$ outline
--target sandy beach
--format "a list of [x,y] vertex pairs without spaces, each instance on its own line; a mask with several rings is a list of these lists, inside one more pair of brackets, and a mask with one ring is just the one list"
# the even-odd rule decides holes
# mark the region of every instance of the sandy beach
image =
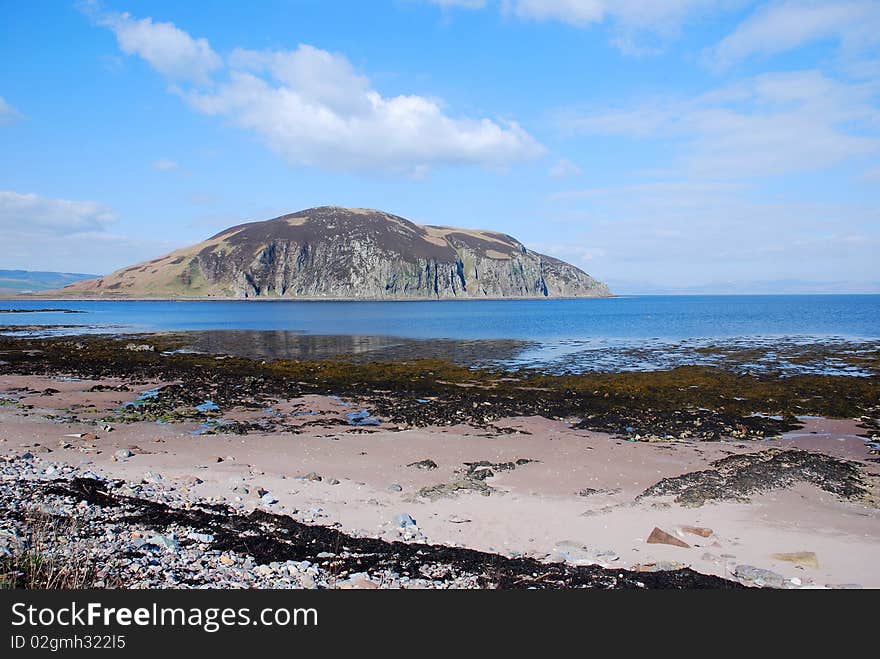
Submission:
[[[223,425],[194,420],[166,423],[145,420],[122,423],[102,420],[138,404],[172,381],[0,374],[0,456],[9,463],[27,461],[35,478],[48,479],[62,467],[131,483],[150,482],[180,501],[216,503],[246,514],[258,509],[284,515],[303,523],[336,529],[356,537],[467,548],[514,558],[533,558],[545,564],[593,565],[648,573],[686,568],[749,585],[785,587],[880,587],[880,510],[877,506],[880,466],[856,419],[802,418],[803,427],[766,440],[676,441],[628,441],[611,433],[574,428],[573,419],[551,419],[533,415],[497,418],[490,429],[466,423],[406,428],[375,415],[368,402],[353,396],[308,395],[291,398],[274,397],[255,406],[211,410],[228,422],[267,426],[270,420],[284,419],[284,425],[267,432],[227,433]],[[746,455],[759,461],[797,459],[802,451],[845,463],[861,476],[865,491],[861,497],[845,497],[806,478],[784,476],[779,482],[730,498],[709,497],[698,502],[656,493],[657,484],[693,473],[730,470],[723,461]]]

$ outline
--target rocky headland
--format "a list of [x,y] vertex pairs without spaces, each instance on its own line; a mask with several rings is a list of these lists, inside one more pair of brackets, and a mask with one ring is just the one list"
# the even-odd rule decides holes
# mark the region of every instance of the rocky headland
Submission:
[[372,209],[318,207],[267,220],[232,227],[202,242],[150,261],[126,267],[104,277],[74,283],[49,293],[52,297],[204,298],[265,299],[462,299],[580,297],[610,297],[609,288],[575,266],[531,250],[511,236],[497,232],[441,226],[423,226],[395,215]]

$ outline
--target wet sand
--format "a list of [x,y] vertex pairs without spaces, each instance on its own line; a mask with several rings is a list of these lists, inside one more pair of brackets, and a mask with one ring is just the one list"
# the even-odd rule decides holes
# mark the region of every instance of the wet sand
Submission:
[[[854,420],[803,419],[804,427],[773,440],[629,442],[608,434],[572,428],[570,420],[552,420],[536,416],[498,419],[490,429],[463,424],[404,429],[378,419],[379,425],[350,426],[347,414],[362,411],[361,401],[320,395],[272,401],[271,409],[221,409],[224,420],[247,421],[275,413],[292,418],[295,431],[203,434],[199,423],[112,423],[108,432],[100,420],[162,381],[126,383],[119,379],[73,380],[50,376],[1,375],[0,395],[9,401],[0,407],[0,455],[19,456],[29,451],[47,465],[64,464],[87,468],[99,475],[136,482],[148,474],[160,474],[167,486],[192,497],[209,498],[246,511],[261,507],[310,523],[332,525],[356,536],[398,540],[402,536],[394,517],[406,512],[417,521],[422,541],[545,560],[648,570],[689,566],[699,572],[735,580],[737,566],[747,565],[772,571],[798,587],[856,585],[880,588],[880,515],[877,486],[880,467]],[[660,480],[709,468],[711,462],[733,455],[757,453],[771,448],[802,449],[852,461],[864,471],[872,494],[864,500],[848,500],[803,482],[749,496],[749,501],[712,501],[698,507],[684,506],[667,497],[637,497]],[[482,461],[515,468],[495,467],[483,482],[491,491],[464,490],[433,499],[419,490],[460,481],[469,464]],[[647,543],[655,526],[690,546]],[[815,559],[781,560],[776,554],[814,553]],[[96,385],[113,388],[126,384],[129,391],[87,391]],[[409,466],[426,459],[436,463],[434,470]],[[269,491],[278,502],[266,505],[257,493]],[[684,527],[712,529],[702,536]],[[74,412],[77,422],[63,419]]]

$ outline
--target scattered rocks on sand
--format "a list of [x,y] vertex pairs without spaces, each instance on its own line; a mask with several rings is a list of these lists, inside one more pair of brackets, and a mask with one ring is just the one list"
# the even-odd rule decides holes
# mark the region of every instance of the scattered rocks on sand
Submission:
[[429,459],[425,459],[420,461],[410,463],[406,466],[417,468],[423,470],[434,470],[438,468],[437,463],[433,460]]
[[156,350],[155,346],[147,344],[128,343],[125,347],[126,350],[136,352],[153,352]]
[[752,585],[760,587],[783,588],[788,588],[793,585],[789,579],[772,571],[748,565],[737,565],[734,571],[734,575],[738,578]]
[[102,479],[69,466],[59,467],[59,478],[48,479],[37,459],[0,461],[0,536],[9,554],[0,550],[0,581],[5,585],[18,578],[8,564],[23,549],[19,538],[31,537],[35,528],[45,528],[48,513],[60,535],[46,538],[42,550],[56,557],[76,558],[83,573],[78,587],[184,588],[372,588],[371,584],[384,588],[648,588],[739,587],[733,582],[687,570],[646,574],[620,569],[604,569],[598,565],[546,564],[522,556],[514,558],[462,548],[427,544],[412,515],[403,512],[394,521],[404,542],[352,536],[328,526],[305,524],[291,517],[258,509],[246,515],[206,499],[185,497],[162,481],[130,483]]
[[585,497],[600,495],[615,495],[621,492],[620,488],[605,489],[603,488],[598,489],[594,488],[584,488],[574,493],[578,496]]
[[432,486],[427,486],[419,489],[418,496],[433,500],[444,498],[454,497],[463,492],[473,491],[485,496],[489,496],[495,489],[481,480],[465,477],[449,483],[444,483]]
[[575,565],[598,565],[607,566],[619,560],[619,555],[612,550],[595,550],[575,541],[563,541],[556,544],[553,550],[546,558],[547,562],[556,563],[563,562]]

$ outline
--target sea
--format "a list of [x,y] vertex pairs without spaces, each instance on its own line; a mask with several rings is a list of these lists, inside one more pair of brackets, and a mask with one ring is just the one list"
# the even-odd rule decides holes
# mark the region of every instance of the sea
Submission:
[[[742,355],[748,352],[754,368],[784,365],[786,354],[800,354],[798,372],[838,372],[856,375],[872,374],[846,360],[834,359],[833,351],[872,351],[880,347],[880,295],[697,295],[689,296],[626,296],[592,299],[394,301],[132,301],[0,300],[0,311],[52,309],[64,310],[22,313],[0,313],[0,333],[24,335],[166,332],[185,332],[193,335],[193,350],[213,336],[211,350],[266,357],[330,356],[351,353],[402,356],[434,356],[439,345],[447,348],[435,356],[461,355],[469,364],[567,371],[665,368],[682,364],[711,363],[718,357],[708,347]],[[811,365],[803,357],[807,347],[826,346],[821,363]],[[227,337],[229,345],[217,344],[217,337]]]

